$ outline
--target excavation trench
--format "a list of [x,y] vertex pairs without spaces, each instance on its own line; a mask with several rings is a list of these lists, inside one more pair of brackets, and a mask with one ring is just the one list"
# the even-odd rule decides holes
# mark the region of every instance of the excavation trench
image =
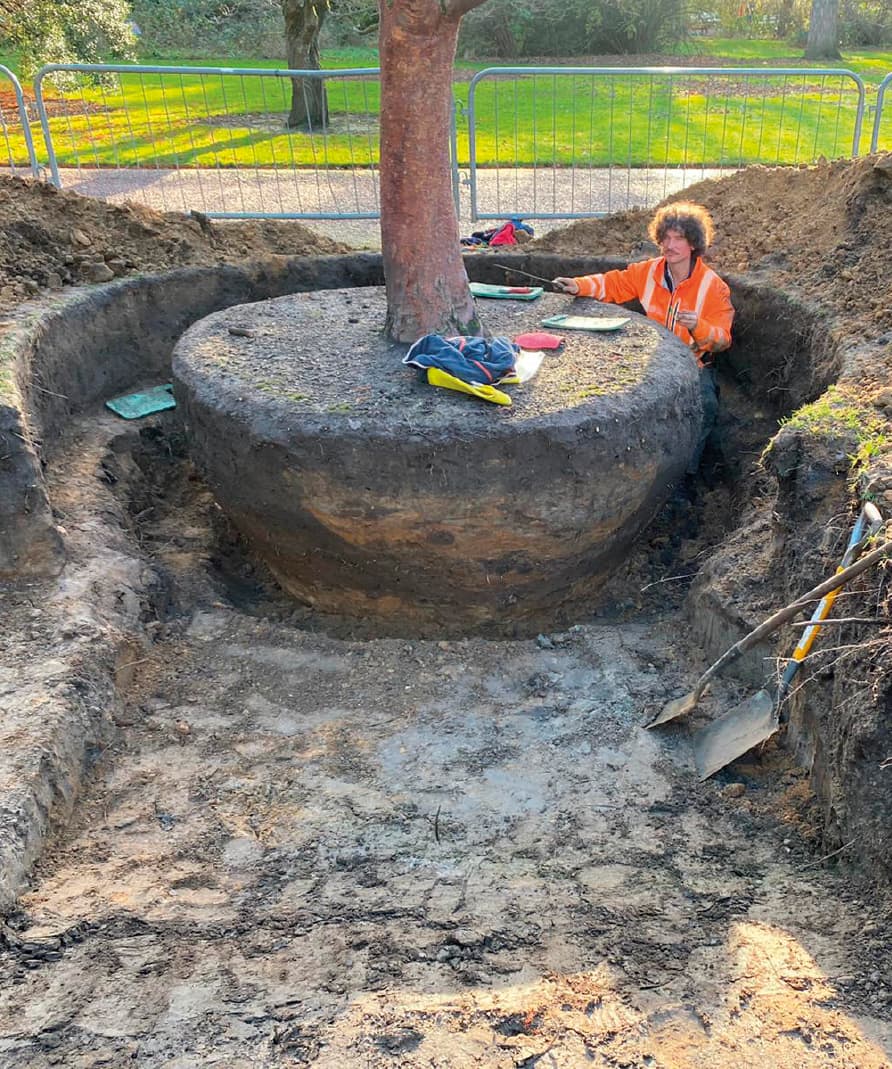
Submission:
[[[693,780],[686,730],[643,731],[650,711],[691,684],[694,667],[680,625],[686,605],[706,657],[747,626],[718,584],[699,580],[729,541],[740,537],[765,474],[753,479],[753,464],[784,414],[821,393],[839,374],[839,355],[812,310],[746,280],[732,279],[738,331],[722,373],[722,451],[709,453],[692,495],[669,494],[597,594],[539,617],[536,639],[463,638],[446,629],[397,638],[375,618],[325,614],[288,596],[222,511],[193,460],[181,408],[127,424],[102,408],[108,397],[169,379],[171,350],[190,324],[213,312],[292,293],[380,285],[380,259],[362,256],[181,271],[77,293],[22,321],[15,339],[22,404],[17,416],[31,447],[18,453],[15,482],[28,506],[5,546],[6,560],[24,564],[18,582],[30,632],[22,637],[21,736],[43,734],[18,760],[17,775],[34,764],[30,800],[10,799],[17,845],[3,831],[1,903],[9,912],[1,969],[12,990],[1,1038],[12,1064],[133,1059],[159,1069],[175,1058],[249,1060],[262,1051],[270,1064],[416,1064],[411,1058],[530,1064],[553,1046],[578,1065],[597,1047],[618,1063],[645,1065],[696,1048],[744,1063],[756,1034],[784,1069],[853,1057],[864,1069],[883,1066],[886,949],[882,930],[839,878],[815,866],[805,777],[775,748],[703,785]],[[45,617],[65,616],[62,628],[43,625],[27,575],[60,567],[63,546],[68,560],[56,589],[49,583]],[[607,262],[523,255],[515,264],[545,276],[608,266]],[[818,780],[839,784],[839,772],[816,724],[802,723]],[[27,888],[28,873],[52,829],[63,825],[74,817]],[[718,683],[712,715],[746,689],[728,678]],[[468,263],[480,281],[501,281],[489,257]],[[48,534],[59,521],[68,528],[57,543]]]
[[[747,279],[730,279],[737,315],[734,346],[721,363],[720,456],[707,448],[703,472],[712,490],[693,501],[662,486],[631,509],[630,538],[651,521],[632,547],[601,555],[577,554],[570,530],[569,549],[538,588],[535,612],[526,618],[513,612],[510,600],[455,581],[455,562],[442,588],[456,612],[438,619],[411,617],[401,631],[398,617],[366,612],[358,619],[355,604],[336,604],[326,615],[284,596],[265,562],[255,556],[215,506],[211,494],[192,469],[180,409],[155,418],[139,432],[117,420],[110,469],[135,447],[134,456],[109,479],[121,483],[120,505],[145,549],[154,545],[151,528],[158,511],[149,489],[167,492],[173,463],[183,509],[194,491],[201,533],[192,541],[197,565],[210,567],[224,595],[244,609],[339,634],[368,637],[381,634],[445,637],[487,628],[488,615],[503,634],[527,634],[563,628],[585,619],[632,618],[648,603],[661,609],[680,609],[692,574],[701,573],[686,602],[697,639],[707,656],[717,656],[753,622],[737,611],[735,586],[713,582],[712,550],[734,538],[751,539],[745,525],[753,493],[763,492],[764,477],[752,478],[754,465],[782,416],[820,395],[839,373],[841,352],[814,309]],[[76,292],[22,311],[5,344],[23,402],[2,409],[7,453],[3,501],[12,519],[0,527],[0,572],[21,579],[59,571],[65,552],[55,522],[66,519],[57,492],[48,496],[44,475],[68,460],[73,426],[88,427],[109,397],[169,379],[172,348],[188,327],[212,313],[289,294],[326,290],[365,292],[381,283],[380,256],[363,254],[291,260],[279,257],[248,265],[185,269]],[[573,452],[599,438],[560,423],[555,432],[510,438],[496,436],[486,448],[495,455],[507,445],[519,474],[496,483],[500,500],[528,493],[530,513],[544,492],[559,504],[563,494],[552,486],[566,463],[576,486],[592,484],[601,459],[595,452],[574,472]],[[572,259],[549,254],[469,258],[468,271],[480,282],[512,281],[505,266],[548,277],[614,266],[617,261]],[[444,410],[468,414],[459,429],[464,451],[470,456],[490,429],[488,406],[458,395],[442,399]],[[142,597],[142,620],[188,610],[187,582],[169,596],[163,565]],[[507,563],[525,578],[542,579],[548,527],[540,524],[537,541]],[[440,400],[399,367],[400,381],[387,385],[390,392],[414,391],[412,404],[433,406]],[[764,680],[769,646],[741,660],[738,669],[751,684]],[[798,746],[805,756],[824,752],[816,724],[804,722]],[[531,441],[550,460],[534,479],[525,464],[524,447]],[[575,521],[585,524],[590,497],[562,516],[562,537]],[[431,547],[440,550],[449,537],[448,514],[440,518]],[[443,439],[457,426],[441,419],[433,430]],[[438,499],[462,498],[460,480]],[[160,544],[175,544],[183,535],[169,529]],[[470,593],[475,613],[464,612],[460,598]],[[677,466],[662,473],[665,484],[680,474]],[[386,444],[390,452],[399,451],[398,432]],[[579,582],[589,565],[596,583]],[[333,418],[352,420],[354,414],[340,411]],[[647,441],[638,454],[650,463]],[[426,579],[440,582],[433,568]]]
[[[344,393],[341,368],[354,362],[355,331],[372,336],[381,279],[380,256],[360,254],[292,260],[276,257],[251,265],[185,269],[82,291],[43,307],[36,327],[31,313],[11,342],[26,414],[6,408],[16,455],[7,499],[16,515],[0,540],[0,567],[13,577],[57,571],[63,557],[40,470],[66,448],[68,425],[119,393],[170,379],[170,353],[187,328],[205,318],[232,343],[247,344],[235,320],[270,315],[284,295],[339,290],[346,340],[338,343],[337,320],[308,323],[322,366],[330,368],[331,388],[309,411],[304,396],[282,418],[263,347],[256,373],[265,392],[239,397],[249,384],[227,374],[231,381],[183,394],[181,408],[157,423],[174,453],[182,456],[184,410],[199,441],[185,445],[242,534],[256,535],[248,551],[230,529],[216,558],[232,562],[234,546],[246,562],[223,571],[274,575],[335,628],[344,616],[365,634],[535,633],[628,603],[628,546],[649,522],[651,531],[636,551],[671,572],[678,548],[696,538],[702,552],[722,539],[745,508],[754,462],[784,415],[820,395],[838,374],[841,357],[814,310],[756,282],[732,278],[736,342],[720,363],[720,450],[707,446],[703,471],[731,507],[705,509],[677,499],[696,398],[685,352],[636,314],[622,335],[600,335],[583,346],[570,334],[574,365],[595,364],[596,373],[543,385],[545,419],[527,420],[520,394],[520,417],[510,424],[493,406],[419,385],[384,346],[383,365]],[[504,253],[467,259],[472,281],[523,281],[508,268],[548,277],[617,266],[618,261]],[[509,335],[539,325],[526,304],[489,301],[491,330]],[[300,500],[301,477],[323,483],[322,499],[297,512],[282,511],[288,496]],[[713,648],[733,636],[720,609],[721,622],[698,621],[701,634]],[[357,554],[343,535],[351,523],[362,531],[382,527]],[[277,565],[288,544],[305,575]],[[339,496],[341,515],[326,525],[319,518]],[[218,393],[234,422],[219,424]],[[606,392],[593,388],[602,374],[616,379]],[[668,394],[669,412],[648,408]],[[616,365],[624,347],[630,350],[629,367]],[[630,382],[637,390],[630,404],[623,400]],[[379,580],[394,575],[389,591]]]
[[[414,406],[426,406],[441,455],[456,431],[464,452],[462,473],[434,502],[444,510],[415,559],[425,586],[441,583],[438,594],[451,610],[445,615],[358,613],[356,601],[334,602],[327,613],[285,596],[273,570],[217,508],[211,491],[192,466],[194,452],[182,425],[182,408],[140,424],[93,419],[107,398],[170,378],[170,353],[187,328],[213,313],[236,316],[238,306],[272,309],[269,299],[324,290],[369,293],[382,281],[380,256],[362,255],[289,260],[278,257],[250,265],[186,269],[77,292],[23,313],[9,343],[25,404],[4,410],[13,455],[4,501],[11,502],[16,521],[2,528],[0,564],[7,575],[53,574],[65,556],[55,521],[66,517],[57,492],[48,496],[42,468],[52,471],[67,462],[72,428],[90,426],[114,438],[101,470],[115,487],[123,519],[158,566],[142,598],[141,622],[156,622],[190,612],[186,563],[210,574],[222,597],[246,611],[336,635],[370,638],[379,635],[444,638],[474,632],[528,635],[567,627],[590,618],[632,620],[640,611],[687,609],[694,633],[708,658],[719,655],[754,622],[738,610],[734,585],[713,582],[712,552],[724,542],[751,539],[746,529],[753,494],[764,492],[764,476],[753,479],[754,465],[782,416],[822,393],[838,374],[841,356],[817,311],[747,279],[730,279],[737,313],[734,348],[721,358],[720,452],[707,447],[700,486],[692,497],[670,486],[681,470],[670,466],[627,512],[618,550],[577,553],[572,528],[588,523],[592,496],[573,501],[575,511],[563,507],[565,467],[574,487],[595,485],[600,465],[621,476],[602,496],[611,508],[628,481],[622,430],[605,461],[596,417],[535,431],[531,436],[492,435],[490,407],[469,398],[438,396],[400,367],[386,389],[393,397],[408,392]],[[466,579],[453,559],[441,577],[423,554],[449,545],[449,500],[467,498],[468,458],[485,446],[497,468],[500,451],[507,449],[515,467],[494,484],[499,506],[527,494],[526,516],[536,511],[543,495],[551,513],[564,508],[556,534],[570,551],[549,554],[547,524],[539,523],[534,543],[497,555],[499,566],[522,576],[521,594],[535,590],[535,611],[523,615],[524,597]],[[618,261],[573,259],[550,255],[470,258],[468,271],[480,282],[512,281],[505,266],[548,277],[614,266]],[[398,471],[426,488],[431,472],[400,462],[399,423],[364,475],[385,494],[395,452]],[[772,647],[765,645],[741,660],[735,669],[749,684],[762,684]],[[472,566],[487,495],[475,483],[470,514],[475,524],[462,545]],[[253,479],[242,478],[236,489],[248,498],[259,484],[274,509],[280,507],[261,464]],[[261,444],[249,435],[230,443],[214,430],[223,458],[233,449],[248,455]],[[823,751],[815,724],[804,724],[798,745],[804,755]],[[640,435],[635,443],[641,465],[650,464],[653,443]],[[631,327],[648,352],[659,349],[637,320]],[[493,514],[484,511],[483,555],[488,554]],[[314,460],[312,434],[302,434],[315,473],[326,468]],[[351,358],[331,341],[332,367]],[[274,449],[265,456],[267,469],[277,472],[282,462]],[[177,560],[169,569],[158,549],[173,546]],[[406,447],[422,454],[430,443],[417,435]],[[538,473],[526,463],[533,454],[548,461]],[[355,420],[349,411],[332,413],[330,422]],[[196,521],[178,532],[175,522],[188,514]],[[354,442],[349,456],[360,457],[363,449]],[[343,469],[348,488],[356,470]],[[787,594],[779,589],[766,611]],[[373,515],[374,492],[364,507]],[[686,600],[691,577],[701,574]],[[573,466],[582,447],[585,462]]]
[[[300,395],[285,416],[274,410],[275,385],[244,399],[241,380],[182,394],[202,468],[218,497],[287,588],[334,614],[378,617],[383,633],[459,633],[503,625],[512,634],[566,624],[597,605],[605,577],[616,573],[631,540],[653,519],[682,475],[693,413],[693,379],[670,338],[659,338],[648,321],[636,316],[622,338],[603,336],[572,358],[618,378],[602,398],[592,397],[600,374],[541,386],[556,416],[525,421],[523,409],[512,425],[488,405],[416,385],[395,354],[385,354],[394,367],[342,392],[343,367],[355,362],[351,335],[339,346],[336,322],[317,322],[319,359],[330,368],[331,388],[315,407]],[[126,390],[170,378],[170,350],[189,325],[221,309],[247,304],[241,319],[275,307],[248,303],[293,293],[349,288],[380,284],[380,258],[370,254],[291,261],[280,258],[245,267],[186,270],[113,284],[70,299],[42,316],[40,331],[22,331],[19,370],[29,409],[27,433],[39,446],[39,458],[20,448],[20,474],[10,498],[26,504],[0,551],[12,575],[51,569],[61,559],[49,511],[41,505],[40,463],[51,463],[71,418]],[[722,361],[721,456],[708,449],[704,460],[712,483],[719,479],[736,500],[746,491],[741,480],[783,416],[820,394],[838,374],[838,353],[809,308],[743,280],[732,280],[736,308],[735,345]],[[468,269],[475,281],[505,281],[510,265],[545,277],[615,266],[614,261],[507,255],[468,259]],[[300,499],[300,478],[323,484],[319,500],[292,514],[282,510],[287,496]],[[516,333],[520,321],[504,313],[509,302],[490,302],[493,332]],[[372,531],[361,553],[342,536],[349,524]],[[208,412],[222,405],[236,422],[213,426]],[[305,564],[303,579],[277,562],[290,554]],[[236,308],[216,319],[224,335],[240,315]],[[623,405],[624,377],[637,386],[631,403]],[[669,411],[653,412],[647,406],[668,395]],[[629,368],[615,366],[624,347],[632,351]],[[392,589],[381,589],[381,575],[396,574]],[[343,512],[325,528],[320,513]],[[526,315],[522,329],[538,326],[536,314]],[[423,611],[426,601],[446,607],[432,614]],[[604,530],[616,537],[605,546],[596,537]],[[300,440],[290,471],[288,450]],[[271,379],[259,365],[253,378]],[[581,549],[579,533],[593,531]],[[329,595],[315,597],[321,583]]]

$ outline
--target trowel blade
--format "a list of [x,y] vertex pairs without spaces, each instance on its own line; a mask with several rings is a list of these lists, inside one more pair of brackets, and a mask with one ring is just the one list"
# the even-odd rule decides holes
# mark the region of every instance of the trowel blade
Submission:
[[647,730],[687,714],[695,708],[698,700],[697,692],[691,692],[682,697],[672,700],[664,705],[657,717],[645,726]]
[[693,741],[695,762],[700,779],[705,780],[734,760],[773,735],[778,727],[774,700],[766,690],[760,690],[697,733]]

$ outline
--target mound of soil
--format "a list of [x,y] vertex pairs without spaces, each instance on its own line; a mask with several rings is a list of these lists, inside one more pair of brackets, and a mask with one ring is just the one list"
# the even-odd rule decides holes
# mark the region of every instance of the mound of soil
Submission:
[[[173,387],[196,461],[221,507],[286,590],[319,610],[367,620],[389,635],[530,635],[559,621],[571,624],[587,611],[629,546],[648,524],[683,474],[697,440],[699,399],[697,372],[686,347],[641,315],[622,318],[621,342],[614,331],[570,331],[560,353],[543,354],[531,383],[498,384],[507,404],[469,406],[465,395],[431,389],[426,379],[401,365],[402,349],[380,340],[387,299],[383,286],[300,293],[223,310],[198,321],[179,337],[172,358]],[[484,321],[493,335],[512,337],[567,308],[566,296],[549,292],[534,303],[492,300]],[[611,324],[596,301],[581,301],[579,311]]]
[[[795,289],[828,310],[844,316],[864,337],[877,337],[892,327],[892,282],[888,270],[888,252],[892,235],[892,155],[888,154],[798,168],[751,167],[718,181],[710,180],[693,185],[667,201],[690,200],[706,206],[716,222],[716,239],[709,258],[718,271],[755,273],[787,290]],[[526,248],[573,254],[635,254],[646,239],[651,211],[632,210],[602,219],[581,221],[528,244]]]
[[319,255],[348,251],[344,244],[321,236],[294,221],[256,221],[213,223],[201,214],[163,213],[135,204],[117,206],[58,189],[48,184],[10,177],[0,177],[0,309],[5,309],[44,290],[70,285],[107,281],[116,276],[154,272],[178,266],[211,264],[256,258],[266,254]]

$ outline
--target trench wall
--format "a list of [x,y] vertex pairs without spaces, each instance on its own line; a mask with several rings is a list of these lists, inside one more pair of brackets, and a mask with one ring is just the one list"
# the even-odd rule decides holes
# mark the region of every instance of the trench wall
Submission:
[[[812,583],[802,579],[788,550],[796,535],[818,529],[844,505],[845,472],[821,464],[818,457],[797,456],[788,472],[802,484],[812,483],[810,495],[795,510],[786,502],[759,505],[743,497],[737,525],[701,568],[687,598],[686,611],[694,634],[710,662],[715,659],[780,606],[771,601],[771,591],[788,590],[791,599],[823,578],[819,573]],[[820,396],[841,374],[846,364],[846,345],[830,331],[820,310],[764,284],[732,279],[732,297],[736,312],[732,348],[720,359],[724,376],[732,376],[744,394],[778,419]],[[751,687],[762,688],[776,670],[777,640],[772,636],[739,657],[727,670]],[[780,493],[784,478],[775,467],[773,493]],[[802,563],[801,549],[792,554]]]
[[41,471],[64,441],[70,417],[133,387],[168,373],[171,351],[177,338],[192,322],[224,307],[305,290],[381,284],[381,257],[373,253],[346,256],[293,259],[275,256],[259,263],[181,269],[155,276],[134,277],[45,299],[19,309],[0,349],[0,525],[0,579],[58,574],[64,560],[64,546],[54,523]]

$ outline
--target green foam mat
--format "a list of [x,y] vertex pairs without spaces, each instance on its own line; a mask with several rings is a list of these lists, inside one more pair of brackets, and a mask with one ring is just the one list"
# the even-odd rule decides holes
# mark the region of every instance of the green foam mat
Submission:
[[631,320],[627,317],[601,317],[559,314],[551,316],[541,321],[541,325],[554,328],[570,330],[599,331],[614,331],[619,329]]
[[173,395],[173,385],[169,383],[112,399],[105,402],[106,406],[118,415],[126,419],[137,419],[153,413],[171,409],[177,405]]
[[473,296],[501,299],[530,300],[536,300],[544,291],[542,287],[512,286],[471,282],[470,289]]

